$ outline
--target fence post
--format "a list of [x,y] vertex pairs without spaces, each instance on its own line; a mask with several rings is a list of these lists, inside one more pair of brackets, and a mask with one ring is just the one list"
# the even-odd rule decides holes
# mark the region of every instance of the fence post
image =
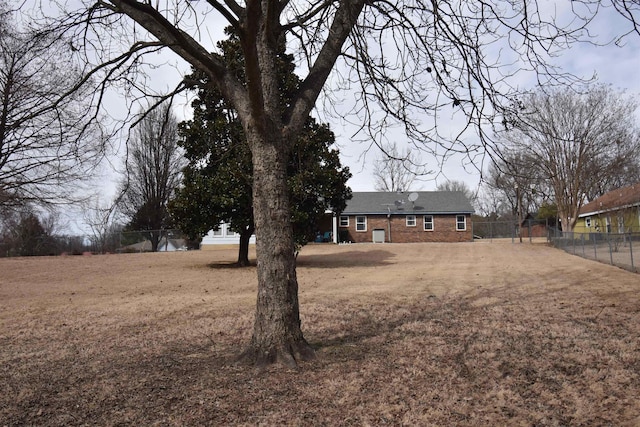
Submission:
[[632,243],[632,234],[630,231],[629,236],[629,245],[631,262],[631,266],[633,271],[635,271],[634,261]]
[[608,233],[606,234],[609,248],[610,258],[610,264],[613,265],[613,250],[611,245],[611,241],[610,234]]
[[[595,260],[598,260],[597,251],[597,241],[598,235],[596,234],[593,235],[594,249],[594,256]],[[590,235],[591,237],[591,232]]]

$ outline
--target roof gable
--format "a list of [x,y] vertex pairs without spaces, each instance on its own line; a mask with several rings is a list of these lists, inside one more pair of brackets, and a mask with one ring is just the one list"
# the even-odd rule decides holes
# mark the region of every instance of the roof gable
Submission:
[[621,208],[636,206],[640,206],[640,183],[636,184],[611,191],[596,199],[584,205],[580,210],[578,216],[581,217],[620,209]]
[[[474,210],[464,193],[455,191],[419,191],[398,193],[394,192],[353,192],[352,197],[348,202],[343,214],[463,214],[472,214]],[[418,196],[414,201],[409,200],[412,193]]]

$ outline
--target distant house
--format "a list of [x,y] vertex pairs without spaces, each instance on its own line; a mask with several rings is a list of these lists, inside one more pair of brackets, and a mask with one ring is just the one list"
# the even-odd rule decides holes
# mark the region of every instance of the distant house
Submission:
[[[444,191],[422,192],[401,193],[391,192],[353,192],[352,196],[343,212],[328,212],[318,223],[316,242],[340,243],[387,242],[403,243],[414,242],[464,242],[473,240],[471,220],[471,214],[475,211],[464,193]],[[239,234],[231,231],[228,224],[221,223],[218,230],[211,230],[202,240],[201,249],[211,248],[221,244],[239,244]],[[250,244],[255,244],[255,236],[251,236]]]
[[162,252],[181,251],[187,250],[187,245],[185,239],[173,239],[162,239],[158,246],[158,252]]
[[[163,238],[158,244],[157,252],[165,252],[182,251],[187,250],[187,247],[185,239],[168,239]],[[147,240],[143,240],[143,241],[120,248],[120,252],[151,252],[152,248],[151,241]]]
[[120,252],[130,253],[137,252],[150,252],[152,248],[152,243],[148,240],[144,240],[142,241],[137,243],[124,246],[119,249]]
[[353,192],[353,198],[348,201],[345,210],[337,215],[336,224],[339,242],[368,242],[380,243],[385,242],[403,243],[418,242],[469,242],[473,241],[471,217],[474,210],[464,193],[449,191],[422,191],[405,193],[387,192]]
[[640,232],[640,183],[611,191],[596,199],[586,204],[580,209],[577,221],[573,231],[577,233],[615,233]]
[[[203,238],[200,245],[201,250],[213,247],[217,245],[225,245],[232,244],[238,245],[240,241],[240,234],[235,232],[230,229],[230,224],[224,223],[220,223],[218,230],[210,230]],[[255,244],[255,235],[252,235],[249,244]]]

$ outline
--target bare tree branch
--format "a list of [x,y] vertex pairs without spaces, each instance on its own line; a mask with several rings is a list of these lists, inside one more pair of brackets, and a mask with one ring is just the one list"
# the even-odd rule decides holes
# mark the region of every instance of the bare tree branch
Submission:
[[373,172],[375,187],[376,191],[397,192],[402,192],[409,191],[418,177],[430,174],[432,171],[426,169],[420,160],[418,152],[408,149],[403,152],[400,152],[395,142],[382,148],[382,157],[375,162]]
[[541,90],[523,99],[523,109],[513,121],[514,129],[503,134],[505,142],[505,157],[519,161],[515,164],[504,163],[513,170],[506,175],[516,178],[516,184],[522,184],[522,177],[529,183],[547,182],[553,195],[564,229],[570,232],[577,220],[579,210],[589,196],[594,198],[614,188],[602,188],[603,182],[621,184],[621,179],[635,179],[638,175],[623,175],[639,165],[640,131],[635,123],[635,113],[638,103],[606,86],[594,86],[581,93],[569,88],[550,92]]
[[80,196],[77,191],[101,160],[105,150],[104,137],[100,128],[88,112],[86,98],[92,88],[74,84],[80,73],[73,63],[63,59],[68,50],[65,40],[54,37],[52,33],[26,30],[18,27],[10,14],[3,14],[0,42],[0,191],[2,195],[0,202],[16,205],[32,203],[42,204],[67,203]]

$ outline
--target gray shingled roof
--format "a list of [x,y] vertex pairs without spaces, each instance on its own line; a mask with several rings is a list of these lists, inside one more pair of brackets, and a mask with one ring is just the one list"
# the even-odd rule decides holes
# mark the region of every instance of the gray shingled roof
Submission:
[[[419,191],[402,193],[390,192],[353,192],[353,197],[348,202],[343,214],[400,214],[404,215],[409,214],[472,214],[474,210],[470,202],[462,192],[448,191]],[[414,202],[409,201],[409,196],[412,192],[419,195]]]

